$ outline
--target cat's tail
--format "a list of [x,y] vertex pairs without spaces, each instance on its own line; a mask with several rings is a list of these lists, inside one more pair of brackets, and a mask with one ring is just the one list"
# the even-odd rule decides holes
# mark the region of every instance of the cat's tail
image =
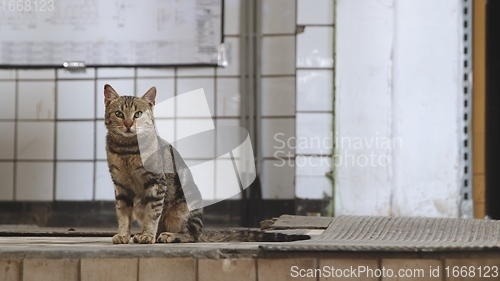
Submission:
[[308,235],[298,234],[289,234],[291,235],[275,232],[266,232],[257,230],[243,229],[239,229],[235,230],[204,230],[200,238],[200,242],[290,242],[302,240],[306,240],[312,238]]

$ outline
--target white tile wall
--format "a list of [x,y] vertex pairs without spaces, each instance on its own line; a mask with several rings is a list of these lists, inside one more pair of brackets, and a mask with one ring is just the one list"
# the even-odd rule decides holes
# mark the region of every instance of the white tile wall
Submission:
[[[217,119],[215,125],[216,123],[216,128],[229,127],[239,128],[241,126],[240,124],[240,120],[235,118],[225,118],[223,119]],[[230,158],[230,156],[227,151],[223,151],[219,150],[223,147],[216,146],[216,155],[217,155],[221,158]],[[236,149],[233,149],[233,157],[240,157],[239,153],[240,151]],[[237,136],[234,137],[237,138]]]
[[105,67],[97,69],[97,76],[100,78],[122,78],[126,77],[133,78],[135,74],[135,69],[133,68],[119,67],[121,68],[108,68]]
[[52,160],[54,157],[54,123],[46,121],[42,122],[33,122],[22,121],[18,122],[17,141],[17,158],[24,160]]
[[0,79],[3,79],[12,80],[16,78],[16,70],[12,69],[0,69]]
[[156,100],[154,112],[156,118],[173,118],[175,115],[174,101],[168,99],[174,98],[175,92],[175,83],[173,78],[141,78],[137,80],[137,91],[136,96],[141,97],[152,87],[155,86],[157,90]]
[[194,67],[181,67],[177,68],[177,76],[180,77],[200,77],[206,76],[213,77],[215,74],[215,68],[213,67],[198,68]]
[[300,198],[309,199],[322,199],[325,197],[331,197],[332,193],[332,185],[331,181],[327,176],[331,169],[332,157],[305,156],[297,156],[295,163],[296,171],[296,196]]
[[333,78],[333,70],[297,70],[297,111],[332,111],[333,109],[333,87],[334,83]]
[[136,89],[135,97],[142,97],[150,88],[154,86],[157,90],[156,97],[156,105],[163,101],[173,97],[175,93],[174,78],[138,78],[136,82]]
[[[294,156],[295,136],[295,118],[266,118],[262,120],[262,137],[261,137],[263,145],[263,156],[265,157],[286,158],[284,157]],[[288,145],[290,142],[291,146]]]
[[217,127],[222,126],[230,126],[239,127],[240,125],[240,119],[238,118],[225,118],[223,119],[217,119],[216,121],[216,125]]
[[[297,35],[297,43],[296,62],[297,68],[296,77],[297,81],[296,106],[297,113],[296,122],[297,130],[296,184],[295,197],[309,199],[322,199],[332,197],[333,184],[326,175],[331,169],[333,104],[334,76],[333,68],[334,62],[334,0],[297,0],[297,24],[305,27],[304,32]],[[310,70],[303,68],[316,68]],[[317,155],[327,155],[322,157]]]
[[[0,178],[4,179],[1,184],[0,200],[114,200],[114,193],[106,162],[103,93],[103,85],[109,83],[122,95],[141,95],[153,85],[158,89],[156,110],[157,128],[169,142],[214,128],[214,123],[238,126],[240,121],[240,25],[241,0],[225,0],[224,41],[228,49],[228,67],[201,67],[130,68],[123,67],[89,68],[83,73],[75,73],[60,69],[0,69],[0,148]],[[278,133],[284,133],[279,138],[295,146],[294,137],[329,137],[331,133],[333,89],[333,0],[262,0],[262,48],[259,60],[261,64],[262,108],[263,119],[261,136],[264,155],[263,172],[261,176],[264,199],[320,198],[331,193],[326,177],[327,167],[296,167],[295,156],[300,161],[311,154],[331,155],[331,151],[323,147],[303,149],[285,148],[285,152],[294,155],[290,160],[275,156],[276,146],[282,145],[273,138]],[[202,190],[204,198],[210,200],[228,197],[231,193],[213,186],[228,184],[230,180],[216,175],[215,171],[231,168],[229,159],[225,157],[216,161],[203,163],[192,168],[197,182],[209,182],[211,187]],[[208,103],[208,109],[215,120],[199,117],[203,105],[187,104],[177,106],[172,97],[198,88],[204,88]],[[192,158],[213,158],[213,147],[205,154],[185,155],[189,163],[200,163]],[[304,32],[295,36],[295,24],[306,25]],[[71,184],[72,179],[79,179],[77,184]]]
[[[174,145],[184,159],[205,159],[210,160],[214,158],[215,154],[215,139],[213,134],[203,135],[199,135],[198,129],[208,124],[213,121],[210,119],[179,119],[177,124],[179,126],[177,130],[180,141]],[[188,127],[183,129],[182,126]],[[188,134],[187,130],[191,130]]]
[[295,197],[295,188],[294,186],[295,176],[293,164],[291,165],[287,162],[279,160],[264,160],[263,165],[263,170],[261,176],[261,183],[263,187],[262,193],[264,199],[291,199]]
[[261,66],[262,75],[295,75],[295,64],[293,59],[295,52],[295,36],[273,36],[271,37],[263,37],[262,42],[262,53],[260,62]]
[[106,128],[104,124],[104,120],[98,120],[96,123],[96,130],[95,132],[96,136],[95,140],[96,152],[96,156],[98,160],[106,160],[105,141],[107,132]]
[[225,35],[239,35],[240,31],[240,18],[241,0],[224,0],[224,31]]
[[296,0],[262,0],[262,30],[263,34],[294,34],[295,30]]
[[94,160],[94,121],[75,121],[73,122],[57,122],[57,160]]
[[331,198],[332,194],[332,184],[330,179],[325,176],[317,177],[309,177],[297,176],[296,181],[296,194],[295,192],[296,197],[304,199],[322,199],[326,197]]
[[53,178],[54,166],[52,162],[17,162],[16,173],[16,201],[53,201],[53,196],[54,182]]
[[240,116],[240,107],[241,99],[239,78],[216,78],[216,116],[221,117],[236,117]]
[[93,195],[94,167],[94,162],[58,162],[56,166],[56,193],[55,200],[78,201],[93,200]]
[[86,68],[82,71],[73,72],[75,71],[69,71],[65,69],[57,69],[57,78],[60,79],[94,79],[96,76],[96,68],[92,68],[88,67],[90,68]]
[[115,200],[114,192],[114,188],[109,172],[108,166],[106,161],[97,161],[95,168],[95,200]]
[[160,119],[155,121],[157,132],[160,137],[169,142],[172,143],[177,140],[176,136],[175,135],[175,122],[173,119],[169,120],[162,120]]
[[181,96],[189,92],[200,89],[203,89],[205,96],[205,100],[201,99],[190,99],[189,102],[180,102],[185,100],[183,99],[177,99],[176,110],[176,116],[180,118],[189,117],[206,117],[207,111],[207,104],[210,116],[214,116],[214,98],[214,93],[215,83],[213,78],[177,78],[177,96]]
[[12,201],[14,198],[14,163],[12,162],[0,162],[0,178],[2,179],[0,183],[0,201]]
[[18,119],[26,119],[47,120],[54,119],[55,115],[55,85],[54,81],[23,81],[18,84]]
[[296,158],[296,175],[306,177],[320,177],[324,176],[331,171],[332,162],[332,158],[328,156],[322,157],[324,156],[312,156],[298,155]]
[[0,124],[0,133],[1,131],[0,138],[0,158],[1,160],[10,159],[14,159],[14,154],[15,148],[14,150],[15,136],[15,122],[1,121]]
[[179,140],[191,136],[195,134],[214,129],[214,124],[213,119],[203,118],[195,119],[197,118],[191,118],[189,119],[177,119],[175,124],[176,128],[175,136],[177,140]]
[[66,81],[58,81],[57,86],[57,119],[68,119],[72,120],[77,119],[93,119],[95,114],[95,84],[93,80]]
[[262,116],[289,116],[291,117],[295,115],[295,77],[263,77],[261,82],[262,92]]
[[323,26],[319,27],[311,26],[307,26],[304,31],[304,32],[297,35],[297,67],[311,67],[332,68],[334,63],[333,54],[333,27]]
[[53,69],[40,69],[42,70],[36,69],[21,69],[17,71],[17,77],[22,80],[25,79],[27,80],[36,79],[36,80],[41,79],[51,80],[55,79],[55,70]]
[[216,173],[215,178],[215,199],[222,200],[230,198],[234,196],[239,196],[240,190],[237,172],[234,168],[233,163],[231,159],[217,159],[215,162],[215,169]]
[[175,75],[175,70],[172,68],[147,68],[139,67],[141,68],[137,68],[137,77],[156,77],[154,78],[161,77],[174,77]]
[[11,120],[15,119],[15,110],[16,108],[15,103],[16,85],[15,81],[0,81],[0,119],[11,119]]
[[[223,129],[223,127],[227,127],[240,128],[240,120],[235,118],[227,118],[223,119],[217,119],[216,122],[216,129]],[[221,146],[217,146],[216,144],[216,154],[214,154],[220,158],[230,159],[231,157],[231,156],[227,150],[220,150],[225,148],[227,147]],[[242,152],[240,148],[236,145],[232,148],[232,157],[237,158],[239,158],[240,157]],[[230,136],[233,138],[231,141],[238,142],[238,145],[244,141],[244,139],[242,139],[238,140],[239,136],[235,134]],[[226,136],[219,136],[223,138]],[[244,136],[248,138],[248,135]]]
[[335,0],[297,0],[297,24],[302,25],[318,25],[322,24],[329,25],[334,25],[334,8]]
[[156,104],[153,112],[156,119],[173,118],[175,117],[175,108],[176,100],[168,97],[157,96]]
[[203,200],[215,200],[215,161],[206,161],[204,162],[192,160],[186,160],[186,164],[190,167],[194,180],[198,187],[202,196]]
[[296,118],[297,134],[296,153],[299,154],[328,155],[332,155],[332,129],[333,115],[330,113],[298,113]]

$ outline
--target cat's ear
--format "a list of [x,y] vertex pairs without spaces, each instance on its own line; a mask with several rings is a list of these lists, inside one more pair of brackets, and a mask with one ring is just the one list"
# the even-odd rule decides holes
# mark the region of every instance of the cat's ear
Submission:
[[107,84],[105,85],[104,86],[104,102],[106,106],[108,105],[110,101],[119,97],[119,94],[113,89],[111,85]]
[[156,87],[152,86],[142,97],[142,99],[148,101],[149,104],[152,108],[155,104],[156,92]]

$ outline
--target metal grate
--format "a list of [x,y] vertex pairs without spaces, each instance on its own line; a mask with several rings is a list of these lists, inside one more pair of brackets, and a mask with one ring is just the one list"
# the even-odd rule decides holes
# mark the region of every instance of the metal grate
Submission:
[[471,251],[500,249],[500,221],[469,219],[432,218],[402,217],[338,216],[334,218],[328,228],[318,238],[290,243],[278,243],[261,245],[260,247],[267,251],[378,251],[391,252],[395,251],[406,252],[459,251]]
[[463,163],[462,168],[461,188],[460,215],[463,218],[473,218],[473,188],[472,176],[473,172],[472,167],[472,163],[473,159],[472,154],[472,130],[471,126],[472,122],[472,0],[462,0],[463,24],[463,78],[462,82],[463,96],[463,125],[461,149],[463,157],[461,162]]

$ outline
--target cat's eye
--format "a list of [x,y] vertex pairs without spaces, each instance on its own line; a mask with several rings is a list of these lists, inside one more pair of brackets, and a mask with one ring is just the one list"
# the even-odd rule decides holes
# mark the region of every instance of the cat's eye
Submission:
[[138,111],[134,114],[134,118],[140,118],[142,115],[142,111]]
[[120,118],[124,118],[124,114],[120,111],[116,111],[115,114],[116,116]]

